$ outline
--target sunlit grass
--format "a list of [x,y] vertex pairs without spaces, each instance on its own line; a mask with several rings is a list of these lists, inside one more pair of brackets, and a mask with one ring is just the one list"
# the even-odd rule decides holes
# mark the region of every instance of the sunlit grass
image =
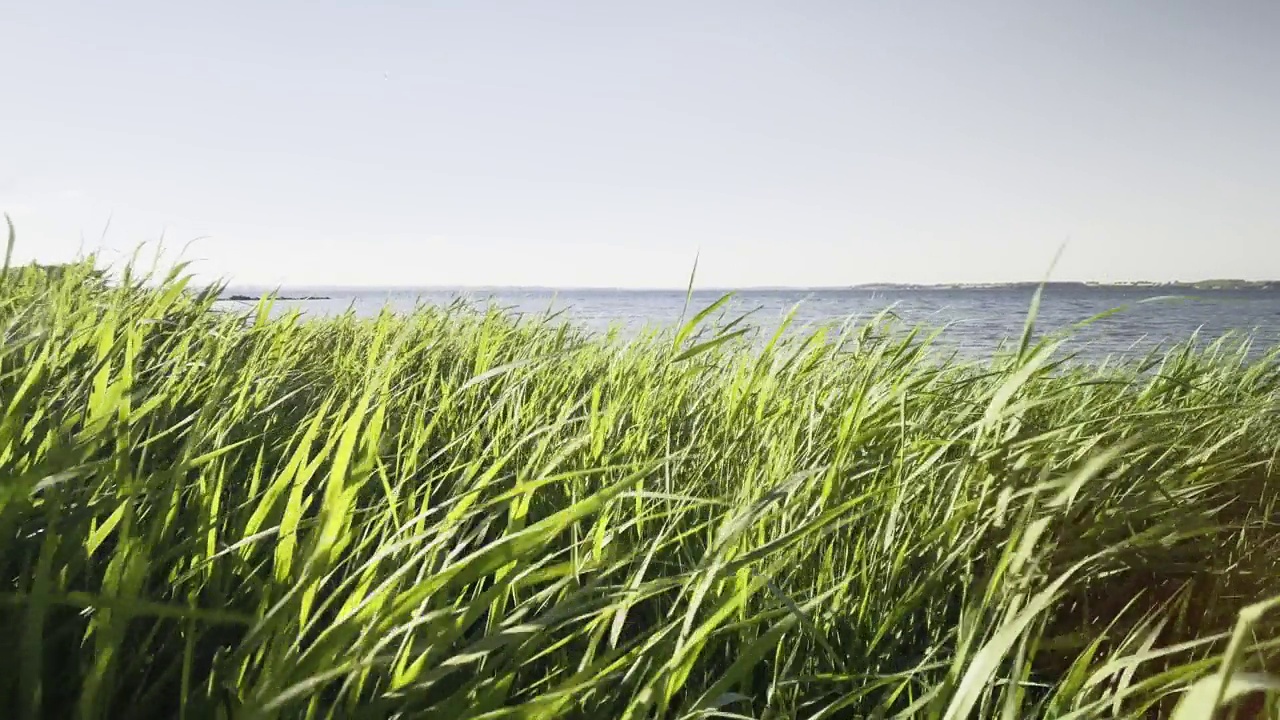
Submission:
[[[180,274],[145,285],[131,274],[108,286],[85,264],[59,276],[9,269],[0,286],[0,643],[0,717],[311,717],[552,718],[1146,717],[1168,713],[1190,687],[1186,715],[1269,683],[1278,635],[1271,606],[1241,610],[1280,594],[1276,457],[1280,449],[1280,366],[1225,341],[1202,351],[1189,344],[1139,364],[1065,365],[1058,339],[1024,340],[988,363],[936,362],[924,334],[887,333],[874,323],[758,342],[697,317],[682,330],[620,343],[492,312],[424,307],[413,314],[304,320],[295,314],[271,319],[267,302],[246,313],[210,312],[217,291],[188,291]],[[1221,683],[1222,657],[1235,675]]]

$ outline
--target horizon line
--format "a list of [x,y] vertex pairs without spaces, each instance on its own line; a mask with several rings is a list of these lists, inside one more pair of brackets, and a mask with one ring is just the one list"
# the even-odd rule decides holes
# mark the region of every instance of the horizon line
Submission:
[[[844,285],[776,285],[692,286],[693,292],[724,291],[832,291],[870,289],[989,289],[1007,287],[1033,287],[1063,285],[1073,285],[1097,287],[1190,287],[1209,284],[1236,284],[1248,286],[1280,285],[1280,279],[1251,280],[1236,278],[1208,278],[1199,280],[1132,280],[1110,281],[1080,280],[1049,280],[942,282],[929,283],[911,282],[867,282]],[[402,290],[454,291],[500,290],[650,292],[687,292],[690,286],[669,286],[515,285],[493,284],[355,285],[312,283],[250,283],[236,284],[226,283],[224,290],[317,289],[352,291]],[[215,283],[208,283],[203,287],[212,287]]]

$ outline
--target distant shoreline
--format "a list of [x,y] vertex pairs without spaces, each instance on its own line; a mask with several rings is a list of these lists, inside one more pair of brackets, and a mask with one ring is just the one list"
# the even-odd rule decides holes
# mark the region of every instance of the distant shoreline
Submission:
[[1183,290],[1280,290],[1280,281],[1257,281],[1225,279],[1220,280],[1154,282],[1156,281],[1100,282],[1068,281],[1054,282],[968,283],[936,284],[877,284],[873,283],[854,285],[850,289],[985,289],[1026,288],[1033,289],[1042,285],[1047,288],[1110,289],[1160,289]]
[[[1253,281],[1249,280],[1225,279],[1217,280],[1156,282],[1152,281],[1104,282],[1080,281],[966,283],[865,283],[842,286],[777,286],[707,287],[695,288],[695,292],[794,292],[799,291],[826,292],[856,290],[866,291],[1035,289],[1042,286],[1050,290],[1136,290],[1199,291],[1235,291],[1239,290],[1280,291],[1280,280]],[[402,286],[294,286],[295,291],[313,289],[343,295],[351,293],[435,291],[470,292],[532,291],[541,292],[620,292],[653,293],[686,292],[685,288],[567,287],[531,286],[442,286],[427,285],[418,287]],[[256,301],[271,295],[271,291],[242,291],[220,297],[223,301]],[[330,295],[303,294],[274,297],[279,300],[291,301],[330,300]]]
[[269,292],[259,295],[234,294],[218,298],[222,301],[250,301],[254,302],[259,301],[266,297],[273,297],[273,299],[287,301],[304,301],[327,300],[332,298],[325,296],[271,296]]

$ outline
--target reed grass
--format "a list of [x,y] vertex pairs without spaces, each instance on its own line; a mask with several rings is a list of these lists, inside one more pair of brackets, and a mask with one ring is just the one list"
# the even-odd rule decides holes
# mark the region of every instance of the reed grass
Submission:
[[1246,343],[1186,344],[1139,362],[1068,364],[1059,337],[1026,337],[992,360],[935,362],[926,333],[888,332],[883,321],[756,341],[697,315],[679,330],[621,342],[538,321],[457,306],[367,318],[272,316],[270,299],[245,312],[213,311],[218,289],[191,290],[181,268],[165,278],[103,280],[89,260],[57,275],[6,266],[0,288],[0,716],[18,718],[924,718],[1127,717],[1209,717],[1209,709],[1243,698],[1257,714],[1275,687],[1279,483],[1280,371],[1276,353],[1250,354]]

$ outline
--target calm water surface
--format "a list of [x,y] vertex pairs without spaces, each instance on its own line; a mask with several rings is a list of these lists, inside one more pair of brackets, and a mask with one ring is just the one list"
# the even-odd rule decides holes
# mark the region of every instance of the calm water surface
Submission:
[[[1070,347],[1083,357],[1095,359],[1111,355],[1140,355],[1154,347],[1184,340],[1196,333],[1206,342],[1231,332],[1251,337],[1259,351],[1280,344],[1280,290],[1203,291],[1171,297],[1167,289],[1050,287],[1044,293],[1036,326],[1043,331],[1061,330],[1116,307],[1125,309],[1074,333]],[[725,321],[751,311],[750,323],[768,333],[795,307],[798,329],[825,323],[867,318],[889,307],[906,324],[946,328],[939,341],[964,353],[980,355],[992,351],[1002,340],[1019,336],[1034,292],[1028,287],[946,289],[754,290],[738,291],[722,313]],[[334,315],[351,310],[362,316],[376,315],[384,306],[407,312],[420,303],[447,304],[463,298],[480,306],[497,305],[532,317],[562,310],[558,319],[598,332],[617,324],[627,335],[645,327],[673,326],[679,322],[685,303],[684,291],[501,289],[396,289],[358,290],[313,287],[282,289],[284,296],[326,296],[325,300],[279,301],[277,313],[297,307],[310,316]],[[716,301],[725,291],[709,290],[694,292],[690,315]],[[219,304],[228,308],[253,306],[245,302],[227,301]],[[227,291],[255,294],[254,289],[234,289]]]

